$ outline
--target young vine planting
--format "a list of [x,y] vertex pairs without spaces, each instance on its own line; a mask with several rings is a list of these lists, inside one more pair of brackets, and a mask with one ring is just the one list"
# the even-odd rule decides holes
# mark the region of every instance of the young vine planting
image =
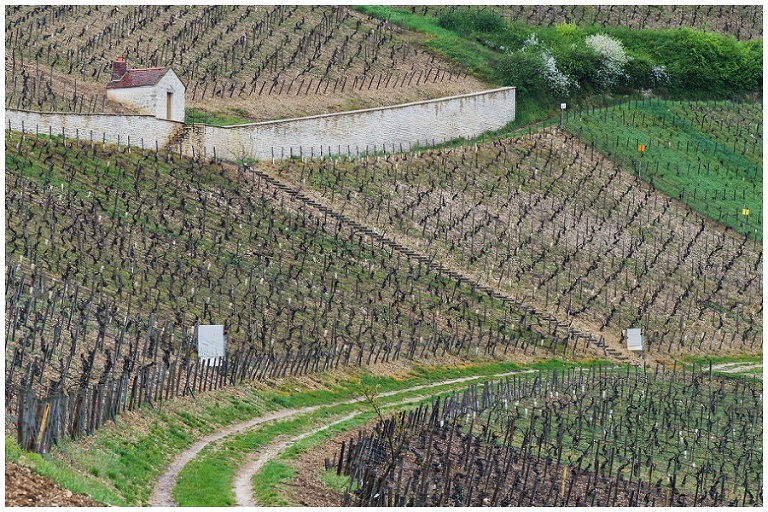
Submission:
[[432,399],[431,404],[384,419],[367,431],[345,440],[335,458],[337,472],[351,477],[343,502],[356,506],[759,506],[763,505],[762,449],[763,427],[762,382],[754,379],[713,377],[706,367],[684,368],[593,367],[543,371],[532,377],[517,375]]

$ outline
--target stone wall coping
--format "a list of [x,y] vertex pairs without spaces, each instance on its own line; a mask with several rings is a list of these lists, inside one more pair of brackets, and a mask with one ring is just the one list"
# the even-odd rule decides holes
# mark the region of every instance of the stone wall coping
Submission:
[[[301,117],[272,120],[241,124],[220,126],[201,123],[194,123],[195,126],[201,125],[229,129],[271,125],[308,120],[343,116],[345,115],[399,109],[418,105],[433,104],[460,99],[469,98],[516,89],[516,87],[501,87],[467,94],[438,98],[388,106],[370,108]],[[6,108],[5,111],[11,111],[45,115],[73,115],[89,117],[105,116],[122,117],[149,118],[181,125],[186,123],[165,119],[159,119],[151,114],[128,114],[106,113],[84,113],[49,111],[40,111],[10,108]]]
[[516,87],[503,87],[460,95],[444,97],[428,100],[424,100],[388,106],[337,112],[310,116],[272,120],[232,125],[225,125],[221,126],[202,123],[195,123],[195,125],[210,126],[217,128],[225,128],[225,129],[272,125],[280,124],[288,122],[293,122],[325,118],[344,116],[352,114],[367,113],[378,111],[394,110],[418,105],[433,104],[467,98],[486,95],[503,91],[516,90]]
[[99,117],[111,117],[134,118],[146,118],[154,120],[172,123],[180,125],[184,125],[185,123],[178,121],[158,118],[151,114],[109,113],[84,113],[55,111],[44,111],[20,109],[6,107],[5,112],[16,112],[41,115],[58,115],[75,116],[90,117],[94,118]]

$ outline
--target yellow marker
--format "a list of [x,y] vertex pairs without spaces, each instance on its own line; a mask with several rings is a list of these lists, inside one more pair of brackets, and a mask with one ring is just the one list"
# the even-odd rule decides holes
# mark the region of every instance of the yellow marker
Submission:
[[561,491],[560,493],[561,499],[564,497],[565,493],[566,482],[567,478],[568,467],[567,465],[563,467],[563,473],[561,483]]
[[742,211],[742,215],[747,216],[749,215],[749,209],[744,208]]
[[646,147],[645,145],[638,145],[638,151],[642,153],[643,152],[645,151]]
[[50,404],[46,404],[44,411],[42,420],[38,437],[37,442],[38,448],[41,446],[42,440],[45,430],[47,422],[50,409]]

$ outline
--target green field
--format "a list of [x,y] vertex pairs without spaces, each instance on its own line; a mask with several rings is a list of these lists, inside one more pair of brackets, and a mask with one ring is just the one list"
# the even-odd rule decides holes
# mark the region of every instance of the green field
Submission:
[[[651,99],[644,101],[633,101],[609,108],[577,111],[567,116],[564,122],[565,129],[579,136],[622,166],[628,172],[636,174],[667,195],[679,199],[696,211],[739,232],[762,240],[762,167],[763,145],[761,104],[724,101],[680,102]],[[638,144],[646,147],[641,157]],[[744,209],[750,210],[748,215],[742,215]]]

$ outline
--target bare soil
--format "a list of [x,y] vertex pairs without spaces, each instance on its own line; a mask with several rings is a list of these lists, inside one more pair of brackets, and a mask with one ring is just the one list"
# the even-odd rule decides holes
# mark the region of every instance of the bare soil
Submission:
[[[149,500],[151,506],[176,506],[171,493],[179,473],[184,466],[189,462],[208,444],[233,434],[247,430],[255,426],[274,420],[283,419],[300,414],[310,413],[323,407],[329,407],[334,405],[349,404],[357,402],[358,397],[332,404],[313,406],[275,411],[225,428],[202,438],[185,451],[178,455],[163,472],[157,482]],[[278,441],[259,451],[265,455],[250,459],[236,477],[235,487],[238,494],[238,502],[245,504],[250,504],[250,496],[248,496],[248,483],[251,477],[261,466],[287,446],[314,431],[286,441]],[[384,397],[446,384],[464,382],[476,378],[471,376],[426,385],[416,386],[405,389],[381,393],[379,396]],[[317,430],[331,425],[327,424]]]
[[332,507],[341,505],[343,495],[328,487],[321,481],[321,476],[325,470],[325,460],[329,459],[332,465],[339,451],[342,440],[357,432],[358,428],[355,430],[324,441],[307,449],[300,457],[289,462],[289,464],[296,469],[296,476],[286,484],[286,493],[291,503],[298,506],[313,507]]
[[104,505],[93,500],[87,495],[75,494],[68,490],[63,489],[51,480],[32,472],[30,468],[5,460],[5,507],[99,507]]

